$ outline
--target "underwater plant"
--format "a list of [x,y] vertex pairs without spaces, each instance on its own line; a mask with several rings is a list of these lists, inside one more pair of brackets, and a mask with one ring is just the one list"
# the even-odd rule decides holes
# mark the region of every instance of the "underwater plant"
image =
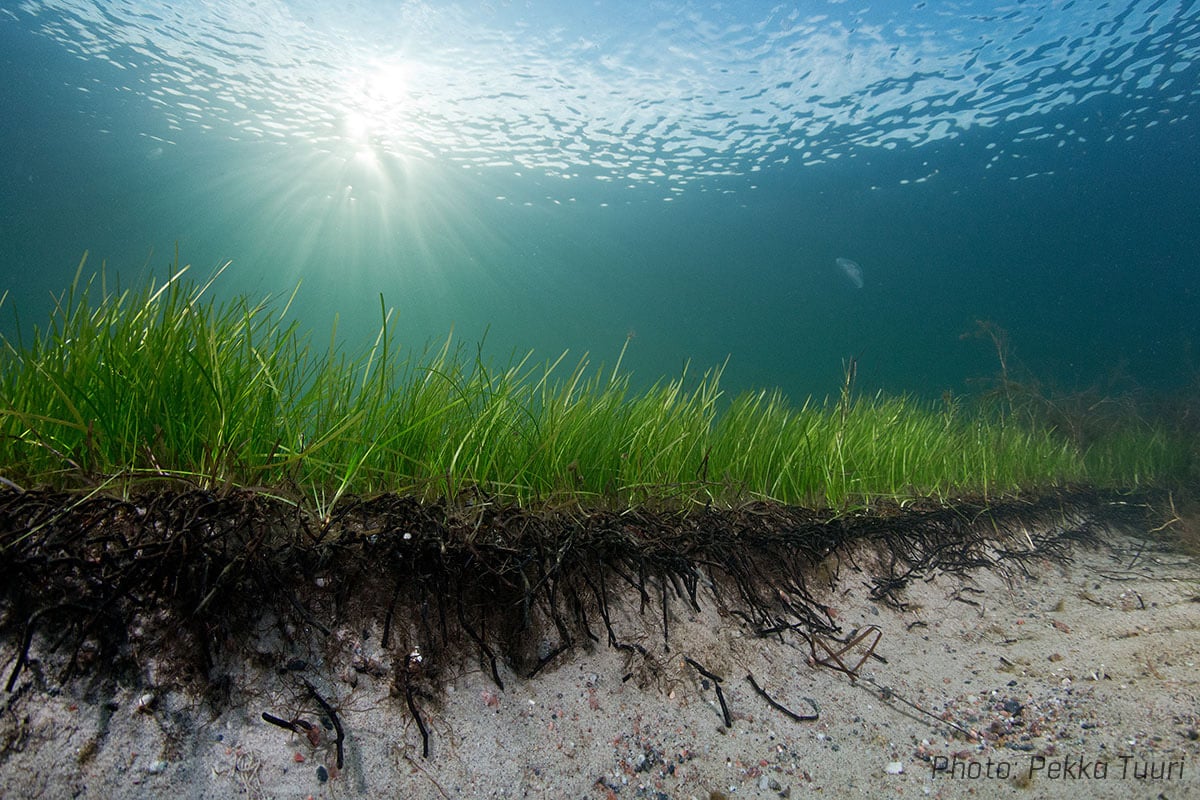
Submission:
[[476,493],[523,505],[728,505],[754,500],[838,508],[882,498],[990,496],[1074,482],[1133,487],[1157,480],[1180,466],[1180,449],[1158,428],[1127,424],[1099,443],[1080,441],[1034,415],[1015,414],[1011,380],[1004,377],[1005,407],[997,414],[991,404],[929,403],[907,396],[858,396],[853,390],[853,361],[837,399],[791,404],[779,391],[763,390],[725,398],[719,365],[693,377],[688,371],[636,392],[622,366],[628,339],[611,369],[593,365],[586,354],[570,363],[567,352],[541,363],[531,353],[500,367],[449,339],[417,351],[397,346],[393,318],[380,298],[380,327],[373,343],[355,355],[332,336],[323,350],[288,315],[296,291],[280,304],[241,296],[219,302],[210,291],[224,267],[202,282],[190,281],[187,267],[175,267],[166,281],[110,293],[102,273],[84,279],[85,256],[70,287],[58,298],[49,321],[27,338],[0,339],[0,471],[6,484],[114,489],[166,481],[209,488],[253,486],[328,514],[345,496],[391,492],[452,502]]

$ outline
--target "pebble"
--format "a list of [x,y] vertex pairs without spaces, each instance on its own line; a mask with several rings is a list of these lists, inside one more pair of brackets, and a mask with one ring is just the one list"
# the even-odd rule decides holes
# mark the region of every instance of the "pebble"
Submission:
[[316,770],[316,774],[319,782],[323,783],[327,782],[329,776],[328,771],[324,765],[319,765]]
[[145,767],[145,771],[150,774],[159,774],[165,771],[168,765],[167,761],[159,759],[152,762]]
[[761,791],[769,790],[779,792],[782,788],[781,784],[773,778],[765,774],[760,776],[758,787]]
[[902,762],[896,761],[892,761],[887,764],[884,770],[886,774],[893,775],[902,774],[904,771],[904,766]]

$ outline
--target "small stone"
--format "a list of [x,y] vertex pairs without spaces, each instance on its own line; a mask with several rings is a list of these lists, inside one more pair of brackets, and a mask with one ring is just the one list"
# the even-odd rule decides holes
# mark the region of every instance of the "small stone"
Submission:
[[159,774],[165,771],[168,765],[167,761],[159,759],[152,762],[146,766],[145,771],[150,774]]
[[324,765],[320,765],[317,767],[316,774],[319,782],[324,783],[328,781],[329,775],[328,771]]
[[143,693],[138,699],[135,707],[137,712],[140,713],[146,714],[151,712],[156,699],[154,693]]
[[887,764],[885,768],[885,773],[891,775],[895,775],[904,773],[904,766],[902,762],[896,761],[892,761]]
[[778,792],[783,788],[777,780],[765,774],[760,776],[758,787],[761,791],[766,791],[768,790]]

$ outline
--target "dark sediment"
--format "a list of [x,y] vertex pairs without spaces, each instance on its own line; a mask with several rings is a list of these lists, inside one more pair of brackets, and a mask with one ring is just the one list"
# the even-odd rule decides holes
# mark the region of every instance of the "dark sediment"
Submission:
[[16,657],[2,676],[10,693],[30,664],[27,650],[35,634],[51,639],[51,650],[65,654],[61,674],[39,676],[49,682],[136,669],[138,651],[172,659],[184,683],[221,688],[211,666],[269,618],[286,641],[298,627],[327,636],[348,621],[361,631],[374,624],[383,651],[391,652],[396,690],[411,697],[414,676],[437,682],[426,666],[475,658],[501,687],[501,663],[517,675],[531,677],[570,649],[600,644],[647,655],[644,645],[624,637],[612,609],[630,597],[640,612],[659,621],[663,650],[670,651],[672,606],[712,601],[760,637],[794,633],[838,639],[842,630],[823,600],[851,570],[878,602],[901,606],[905,584],[940,573],[961,573],[978,568],[1020,570],[1027,559],[1068,558],[1071,544],[1093,542],[1105,527],[1149,529],[1163,498],[1146,493],[1133,496],[1079,489],[993,501],[886,503],[842,514],[759,502],[732,509],[535,511],[483,501],[449,507],[392,495],[344,500],[331,519],[320,519],[293,503],[252,491],[161,490],[125,498],[49,491],[0,493],[0,636],[16,643]]

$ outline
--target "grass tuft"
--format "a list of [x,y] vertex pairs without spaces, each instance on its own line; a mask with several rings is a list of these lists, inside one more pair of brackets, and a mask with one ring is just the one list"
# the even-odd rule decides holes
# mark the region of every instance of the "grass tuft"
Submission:
[[225,267],[198,284],[180,267],[163,283],[109,292],[103,273],[84,280],[86,253],[71,285],[57,300],[49,321],[26,340],[0,338],[0,477],[11,486],[130,489],[147,483],[179,481],[205,489],[254,488],[304,504],[327,520],[345,496],[394,492],[454,503],[478,495],[529,506],[729,505],[754,500],[843,508],[880,499],[1007,494],[1077,482],[1127,489],[1169,479],[1190,469],[1194,449],[1159,426],[1133,418],[1082,440],[1040,416],[1018,412],[1007,390],[1002,403],[967,405],[955,397],[931,404],[906,396],[856,395],[852,361],[837,399],[793,405],[778,391],[758,391],[726,399],[720,387],[722,367],[665,380],[634,392],[621,353],[612,369],[592,366],[588,357],[537,362],[531,353],[500,367],[449,339],[416,352],[398,347],[392,315],[380,298],[380,330],[370,348],[349,354],[331,333],[328,348],[315,348],[288,313],[295,293],[283,304],[240,297],[218,303],[209,291]]

